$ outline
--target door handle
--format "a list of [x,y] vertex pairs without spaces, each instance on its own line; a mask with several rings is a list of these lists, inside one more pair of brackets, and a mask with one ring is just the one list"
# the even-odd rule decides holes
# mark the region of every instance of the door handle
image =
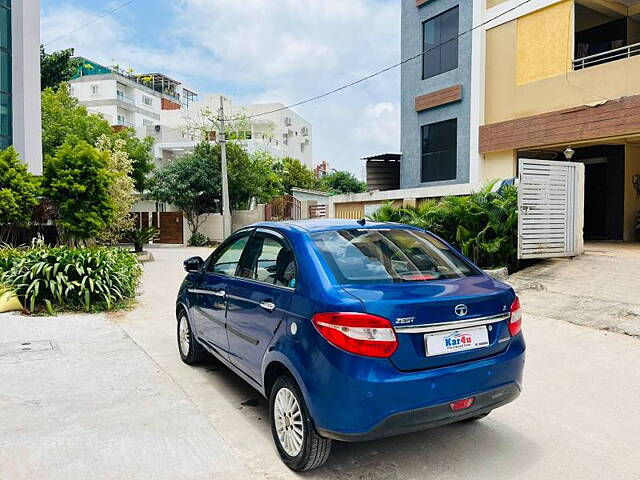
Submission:
[[212,291],[212,294],[215,296],[219,297],[223,297],[226,295],[226,291],[222,289],[218,290]]
[[261,302],[260,303],[260,307],[270,312],[274,311],[276,307],[276,306],[273,302],[269,301],[263,301]]

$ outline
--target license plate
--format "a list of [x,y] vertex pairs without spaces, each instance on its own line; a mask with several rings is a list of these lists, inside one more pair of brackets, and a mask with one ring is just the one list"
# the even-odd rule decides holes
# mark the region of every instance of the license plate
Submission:
[[463,351],[471,350],[485,347],[489,345],[487,326],[479,326],[470,328],[448,331],[425,335],[426,356],[434,356]]

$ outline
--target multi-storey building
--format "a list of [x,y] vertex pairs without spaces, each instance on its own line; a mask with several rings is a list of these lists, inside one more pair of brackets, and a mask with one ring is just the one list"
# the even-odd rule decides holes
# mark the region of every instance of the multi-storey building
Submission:
[[316,178],[320,179],[321,178],[325,176],[329,173],[329,165],[327,161],[323,160],[322,162],[314,166],[313,169]]
[[[478,150],[483,159],[483,176],[488,179],[518,175],[518,159],[528,158],[560,161],[567,159],[584,164],[584,208],[574,214],[584,216],[584,238],[634,240],[634,228],[640,208],[640,2],[636,0],[613,2],[602,0],[546,0],[526,4],[488,24],[486,29],[482,71],[485,87],[481,108],[482,112]],[[484,15],[493,18],[519,4],[516,0],[492,0]]]
[[123,70],[116,66],[106,67],[85,58],[79,58],[82,62],[77,74],[70,83],[70,93],[91,111],[102,114],[113,126],[134,128],[141,135],[145,135],[147,127],[159,125],[162,111],[173,111],[187,109],[191,103],[197,99],[197,93],[165,75],[159,73],[135,74]]
[[148,129],[148,133],[156,138],[156,156],[165,161],[192,149],[203,137],[197,133],[204,127],[212,130],[206,133],[210,140],[214,140],[219,126],[216,120],[220,106],[220,97],[224,101],[225,117],[229,120],[228,127],[234,130],[231,135],[250,152],[259,151],[266,151],[277,157],[291,157],[299,160],[312,169],[312,128],[310,123],[280,103],[243,105],[235,105],[230,97],[218,94],[205,96],[202,100],[194,102],[188,110],[170,111],[162,112],[160,124],[152,129]]
[[39,0],[27,2],[11,0],[0,0],[0,149],[13,145],[32,173],[40,175],[42,171],[40,85],[40,66],[39,53],[40,37]]
[[[486,181],[519,176],[519,159],[543,159],[560,162],[568,160],[584,165],[584,180],[578,178],[579,201],[564,204],[567,215],[585,225],[580,238],[632,240],[640,206],[640,13],[640,0],[571,0],[402,0],[402,59],[407,60],[402,70],[401,190],[334,197],[329,214],[357,216],[386,200],[412,204],[426,198],[468,193]],[[549,168],[557,170],[561,164],[550,163]]]
[[472,36],[460,34],[472,28],[474,1],[447,0],[427,1],[403,0],[402,5],[402,59],[416,57],[402,66],[401,81],[401,150],[403,154],[401,166],[401,188],[410,188],[469,183],[477,180],[477,167],[470,154],[470,114],[472,48]]

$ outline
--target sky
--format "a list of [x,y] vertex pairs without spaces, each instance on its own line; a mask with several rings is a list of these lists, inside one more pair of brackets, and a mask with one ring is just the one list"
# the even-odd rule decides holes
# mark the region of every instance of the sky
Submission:
[[[311,97],[350,82],[399,61],[400,57],[400,0],[137,0],[108,16],[57,41],[52,41],[124,2],[124,0],[97,2],[93,0],[41,0],[41,40],[48,52],[73,46],[75,53],[106,65],[117,64],[141,73],[159,71],[189,85],[201,94],[222,93],[232,96],[235,104],[280,102],[286,105]],[[295,112],[312,122],[314,165],[326,159],[332,168],[350,171],[360,177],[364,175],[362,157],[385,152],[399,152],[400,124],[400,71],[395,69],[366,82],[318,101],[294,108]]]

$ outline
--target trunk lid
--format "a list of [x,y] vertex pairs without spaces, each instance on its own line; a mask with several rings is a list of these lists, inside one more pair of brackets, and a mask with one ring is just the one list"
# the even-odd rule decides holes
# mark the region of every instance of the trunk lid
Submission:
[[[511,305],[515,298],[512,288],[485,275],[479,275],[464,278],[387,284],[343,286],[346,291],[363,302],[366,312],[386,318],[395,326],[399,345],[390,360],[401,371],[423,370],[461,363],[494,355],[506,349],[510,336],[507,323]],[[441,334],[445,331],[455,331],[476,326],[474,320],[487,329],[488,345],[478,348],[432,356],[427,356],[426,335]],[[455,308],[461,305],[466,306],[466,314],[463,308]],[[431,342],[437,341],[432,337]]]

